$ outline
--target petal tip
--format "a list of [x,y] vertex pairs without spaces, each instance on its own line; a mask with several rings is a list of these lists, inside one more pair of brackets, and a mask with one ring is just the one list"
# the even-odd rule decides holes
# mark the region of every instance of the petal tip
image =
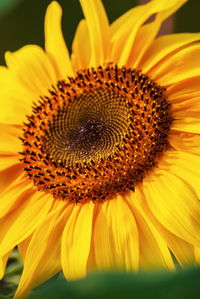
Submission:
[[52,1],[48,6],[46,12],[45,18],[45,22],[47,22],[47,19],[51,18],[52,15],[59,15],[61,18],[62,14],[62,8],[58,2],[56,1]]
[[55,9],[59,9],[60,10],[61,9],[62,11],[62,8],[58,2],[56,1],[52,1],[48,6],[48,8]]

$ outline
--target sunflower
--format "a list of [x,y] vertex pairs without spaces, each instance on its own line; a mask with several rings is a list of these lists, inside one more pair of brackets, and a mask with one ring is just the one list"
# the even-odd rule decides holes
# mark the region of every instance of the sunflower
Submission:
[[[200,189],[199,185],[200,163],[200,54],[200,33],[174,34],[156,37],[163,21],[180,7],[187,0],[153,0],[144,5],[136,7],[127,12],[110,25],[100,0],[80,0],[85,18],[79,22],[72,46],[72,53],[70,57],[61,32],[61,8],[55,0],[48,6],[45,18],[45,50],[35,45],[28,45],[13,53],[7,52],[5,56],[7,67],[0,67],[1,96],[0,129],[0,182],[1,186],[0,209],[0,275],[3,276],[7,260],[13,248],[17,245],[23,261],[24,268],[15,297],[21,298],[34,287],[62,270],[67,280],[83,277],[92,271],[115,270],[135,271],[156,268],[175,269],[174,256],[181,266],[196,264],[200,261]],[[148,20],[154,14],[154,20]]]

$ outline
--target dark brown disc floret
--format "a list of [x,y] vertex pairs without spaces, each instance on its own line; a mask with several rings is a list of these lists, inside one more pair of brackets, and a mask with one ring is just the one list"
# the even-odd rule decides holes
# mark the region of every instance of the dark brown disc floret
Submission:
[[161,154],[168,146],[168,135],[172,119],[169,104],[165,96],[165,90],[140,71],[124,67],[120,68],[112,64],[79,71],[74,79],[70,77],[61,81],[49,91],[49,95],[42,98],[38,104],[34,105],[32,115],[28,117],[28,121],[25,125],[23,140],[24,149],[22,153],[23,157],[24,169],[39,190],[51,193],[56,198],[79,202],[102,200],[111,198],[115,195],[134,188],[156,164]]

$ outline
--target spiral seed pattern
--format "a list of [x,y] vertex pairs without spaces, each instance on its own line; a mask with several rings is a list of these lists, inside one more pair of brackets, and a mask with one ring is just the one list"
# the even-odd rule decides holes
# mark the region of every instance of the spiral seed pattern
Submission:
[[126,98],[119,93],[108,89],[97,88],[92,91],[88,91],[80,95],[73,101],[58,110],[58,114],[54,116],[47,133],[45,137],[45,148],[50,158],[57,162],[61,162],[65,165],[73,167],[78,163],[81,164],[89,162],[91,159],[95,162],[102,158],[106,158],[114,152],[116,148],[116,145],[120,143],[125,135],[128,131],[128,126],[127,122],[128,116],[128,109],[126,103]]

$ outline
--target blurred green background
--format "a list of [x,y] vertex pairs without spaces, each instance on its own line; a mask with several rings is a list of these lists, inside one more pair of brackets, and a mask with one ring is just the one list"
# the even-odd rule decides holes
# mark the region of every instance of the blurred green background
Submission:
[[[51,0],[0,0],[0,50],[0,64],[4,64],[4,52],[7,50],[14,51],[26,44],[34,43],[43,46],[44,44],[44,38],[43,27],[45,12],[47,7]],[[187,4],[184,5],[175,16],[174,32],[196,32],[200,31],[200,20],[199,16],[200,8],[200,0],[189,0]],[[78,0],[58,0],[63,9],[63,33],[69,49],[70,49],[74,34],[79,20],[83,17],[79,2]],[[139,2],[139,0],[103,0],[110,22],[114,20],[127,10],[131,8]],[[149,0],[141,0],[141,1],[146,2]]]
[[36,288],[28,299],[97,299],[172,299],[200,299],[200,286],[199,282],[200,276],[200,268],[195,269],[188,269],[183,271],[173,272],[164,271],[160,272],[147,272],[149,273],[140,272],[136,274],[111,272],[94,274],[80,280],[69,282],[65,282],[67,280],[55,278]]

